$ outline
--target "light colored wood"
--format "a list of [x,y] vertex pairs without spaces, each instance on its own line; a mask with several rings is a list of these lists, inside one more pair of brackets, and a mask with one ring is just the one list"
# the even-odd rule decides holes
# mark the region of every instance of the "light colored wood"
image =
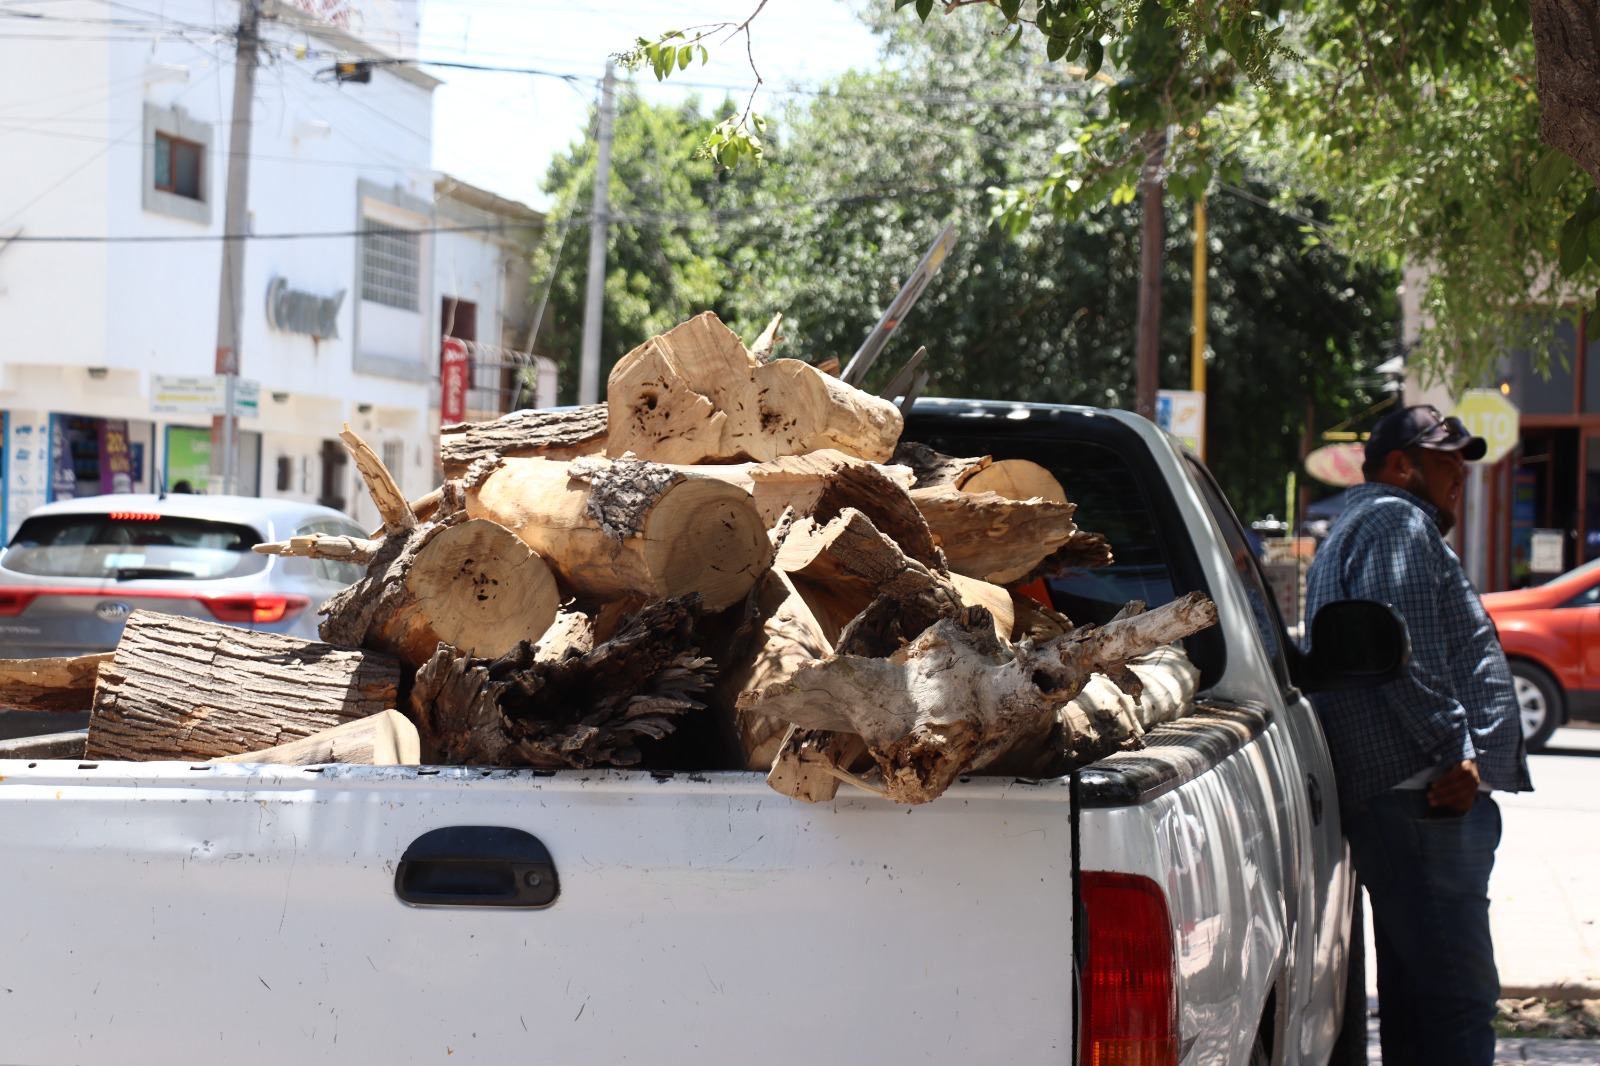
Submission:
[[961,603],[970,606],[981,606],[991,613],[997,638],[1007,645],[1011,642],[1016,618],[1015,609],[1010,592],[1005,588],[952,572],[949,578],[957,592]]
[[40,712],[81,712],[91,707],[99,667],[112,659],[112,652],[85,656],[26,659],[0,659],[0,707],[19,711]]
[[392,708],[376,714],[319,732],[303,739],[259,751],[227,756],[212,760],[218,762],[302,765],[341,764],[380,766],[403,765],[420,765],[420,747],[417,728],[405,716]]
[[572,654],[585,654],[595,647],[595,618],[589,614],[575,608],[558,609],[555,619],[538,642],[535,656],[542,661],[558,661]]
[[779,328],[784,317],[782,313],[777,313],[772,318],[767,326],[750,347],[751,355],[760,362],[765,363],[772,360],[775,347],[781,338],[778,336]]
[[991,492],[1011,500],[1043,499],[1049,502],[1064,504],[1068,502],[1065,492],[1057,479],[1044,467],[1027,460],[1011,459],[991,462],[959,480],[958,487],[965,491],[974,493]]
[[801,361],[785,358],[762,364],[715,315],[706,312],[641,345],[615,364],[608,381],[608,454],[674,464],[762,461],[829,448],[881,463],[891,456],[903,423],[895,404],[855,389]]
[[170,615],[135,610],[130,616],[112,662],[101,665],[84,757],[94,759],[208,759],[271,748],[395,706],[401,669],[392,657],[374,651],[339,647]]
[[[1060,706],[1078,695],[1092,673],[1120,670],[1126,662],[1216,622],[1215,608],[1203,595],[1193,593],[1148,613],[1130,613],[1101,627],[1083,627],[1042,646],[1023,644],[1007,649],[970,613],[938,621],[886,659],[840,654],[801,669],[786,683],[740,698],[739,709],[784,718],[800,728],[856,733],[866,741],[888,797],[900,803],[924,803],[940,795],[957,776],[984,762],[988,752],[1009,749],[1017,735],[1033,735],[1056,718]],[[1087,725],[1108,730],[1106,736],[1075,738],[1079,748],[1124,743],[1128,734],[1110,735],[1115,723],[1092,722]]]
[[467,493],[467,513],[492,520],[514,531],[555,569],[564,585],[576,595],[603,600],[636,594],[664,598],[698,592],[707,610],[719,610],[741,600],[771,563],[772,547],[752,498],[737,486],[658,465],[631,461],[615,462],[593,457],[561,463],[539,458],[509,458]]
[[810,803],[833,801],[842,779],[840,775],[868,751],[865,741],[853,734],[790,727],[785,731],[767,777],[767,784],[776,791]]
[[443,430],[440,435],[441,461],[446,478],[459,478],[477,461],[506,457],[540,457],[562,460],[604,453],[606,440],[607,412],[605,404],[592,404],[573,409],[515,411],[491,421],[459,424]]
[[345,561],[366,567],[376,556],[381,542],[377,540],[330,534],[312,534],[293,537],[286,541],[257,544],[252,549],[255,553],[289,557],[299,557]]
[[358,470],[362,477],[382,519],[385,533],[389,535],[407,532],[416,526],[418,520],[407,499],[401,492],[393,477],[370,446],[345,423],[340,435],[347,447]]
[[1041,500],[1016,501],[991,492],[975,493],[944,486],[928,489],[912,489],[911,494],[953,571],[998,584],[1009,584],[1025,576],[1051,553],[1067,543],[1078,529],[1072,518],[1077,505]]
[[[777,570],[768,571],[755,591],[755,606],[761,617],[761,630],[746,659],[731,669],[722,687],[735,695],[746,690],[762,691],[793,676],[801,666],[825,657],[833,650],[816,618],[787,575]],[[790,725],[784,721],[753,713],[736,711],[735,726],[745,750],[748,770],[768,770]]]

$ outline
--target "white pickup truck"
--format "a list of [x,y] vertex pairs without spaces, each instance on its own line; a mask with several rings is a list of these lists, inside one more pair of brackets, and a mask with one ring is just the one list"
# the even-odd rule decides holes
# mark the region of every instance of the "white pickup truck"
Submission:
[[832,804],[807,805],[771,791],[759,774],[85,762],[74,734],[7,742],[0,752],[0,1062],[21,1064],[242,1063],[856,1063],[1310,1064],[1366,1062],[1356,899],[1326,747],[1303,690],[1387,680],[1404,660],[1404,626],[1378,604],[1347,604],[1311,659],[1287,642],[1240,525],[1204,468],[1153,425],[1120,411],[922,400],[903,435],[950,454],[1029,458],[1050,467],[1077,503],[1081,522],[1111,539],[1115,565],[1051,580],[1054,604],[1077,621],[1101,621],[1132,598],[1155,605],[1195,589],[1217,602],[1221,624],[1184,642],[1202,686],[1193,715],[1151,731],[1146,744],[1048,781],[970,776],[928,805],[905,808],[847,788]]

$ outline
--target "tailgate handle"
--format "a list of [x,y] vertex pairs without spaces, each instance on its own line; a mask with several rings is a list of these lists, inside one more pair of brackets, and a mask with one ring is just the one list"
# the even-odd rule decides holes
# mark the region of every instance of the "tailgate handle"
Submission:
[[556,869],[548,850],[536,837],[519,829],[494,826],[455,826],[432,830],[417,838],[406,850],[395,872],[394,892],[401,901],[418,906],[541,908],[553,905],[559,892]]

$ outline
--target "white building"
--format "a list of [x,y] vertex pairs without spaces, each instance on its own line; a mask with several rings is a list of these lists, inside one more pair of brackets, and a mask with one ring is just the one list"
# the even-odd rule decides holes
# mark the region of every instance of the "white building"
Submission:
[[[7,537],[34,506],[67,496],[177,484],[219,487],[210,470],[211,417],[176,377],[214,379],[234,56],[235,8],[188,0],[130,0],[113,8],[87,0],[44,0],[7,7],[40,18],[8,19],[7,63],[0,65],[0,411],[4,412],[2,517]],[[302,0],[308,10],[264,0],[263,51],[254,94],[239,370],[242,383],[238,492],[327,501],[370,525],[377,518],[336,436],[346,421],[380,452],[404,491],[415,497],[434,486],[440,341],[447,305],[470,306],[487,355],[515,363],[492,349],[525,347],[526,310],[513,304],[526,289],[525,245],[540,217],[525,207],[440,177],[432,161],[432,76],[389,59],[374,41],[409,55],[418,26],[417,0]],[[332,71],[336,58],[367,60],[366,81],[335,81]],[[497,393],[474,393],[481,414]],[[37,39],[17,42],[17,25]],[[521,328],[524,344],[505,343]]]

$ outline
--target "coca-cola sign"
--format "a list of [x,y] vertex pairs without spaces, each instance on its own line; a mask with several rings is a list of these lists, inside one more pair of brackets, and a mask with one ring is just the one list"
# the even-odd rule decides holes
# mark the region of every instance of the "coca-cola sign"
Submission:
[[466,403],[470,377],[470,365],[466,342],[455,338],[448,337],[443,339],[441,356],[440,393],[441,425],[451,425],[464,421],[466,416]]

